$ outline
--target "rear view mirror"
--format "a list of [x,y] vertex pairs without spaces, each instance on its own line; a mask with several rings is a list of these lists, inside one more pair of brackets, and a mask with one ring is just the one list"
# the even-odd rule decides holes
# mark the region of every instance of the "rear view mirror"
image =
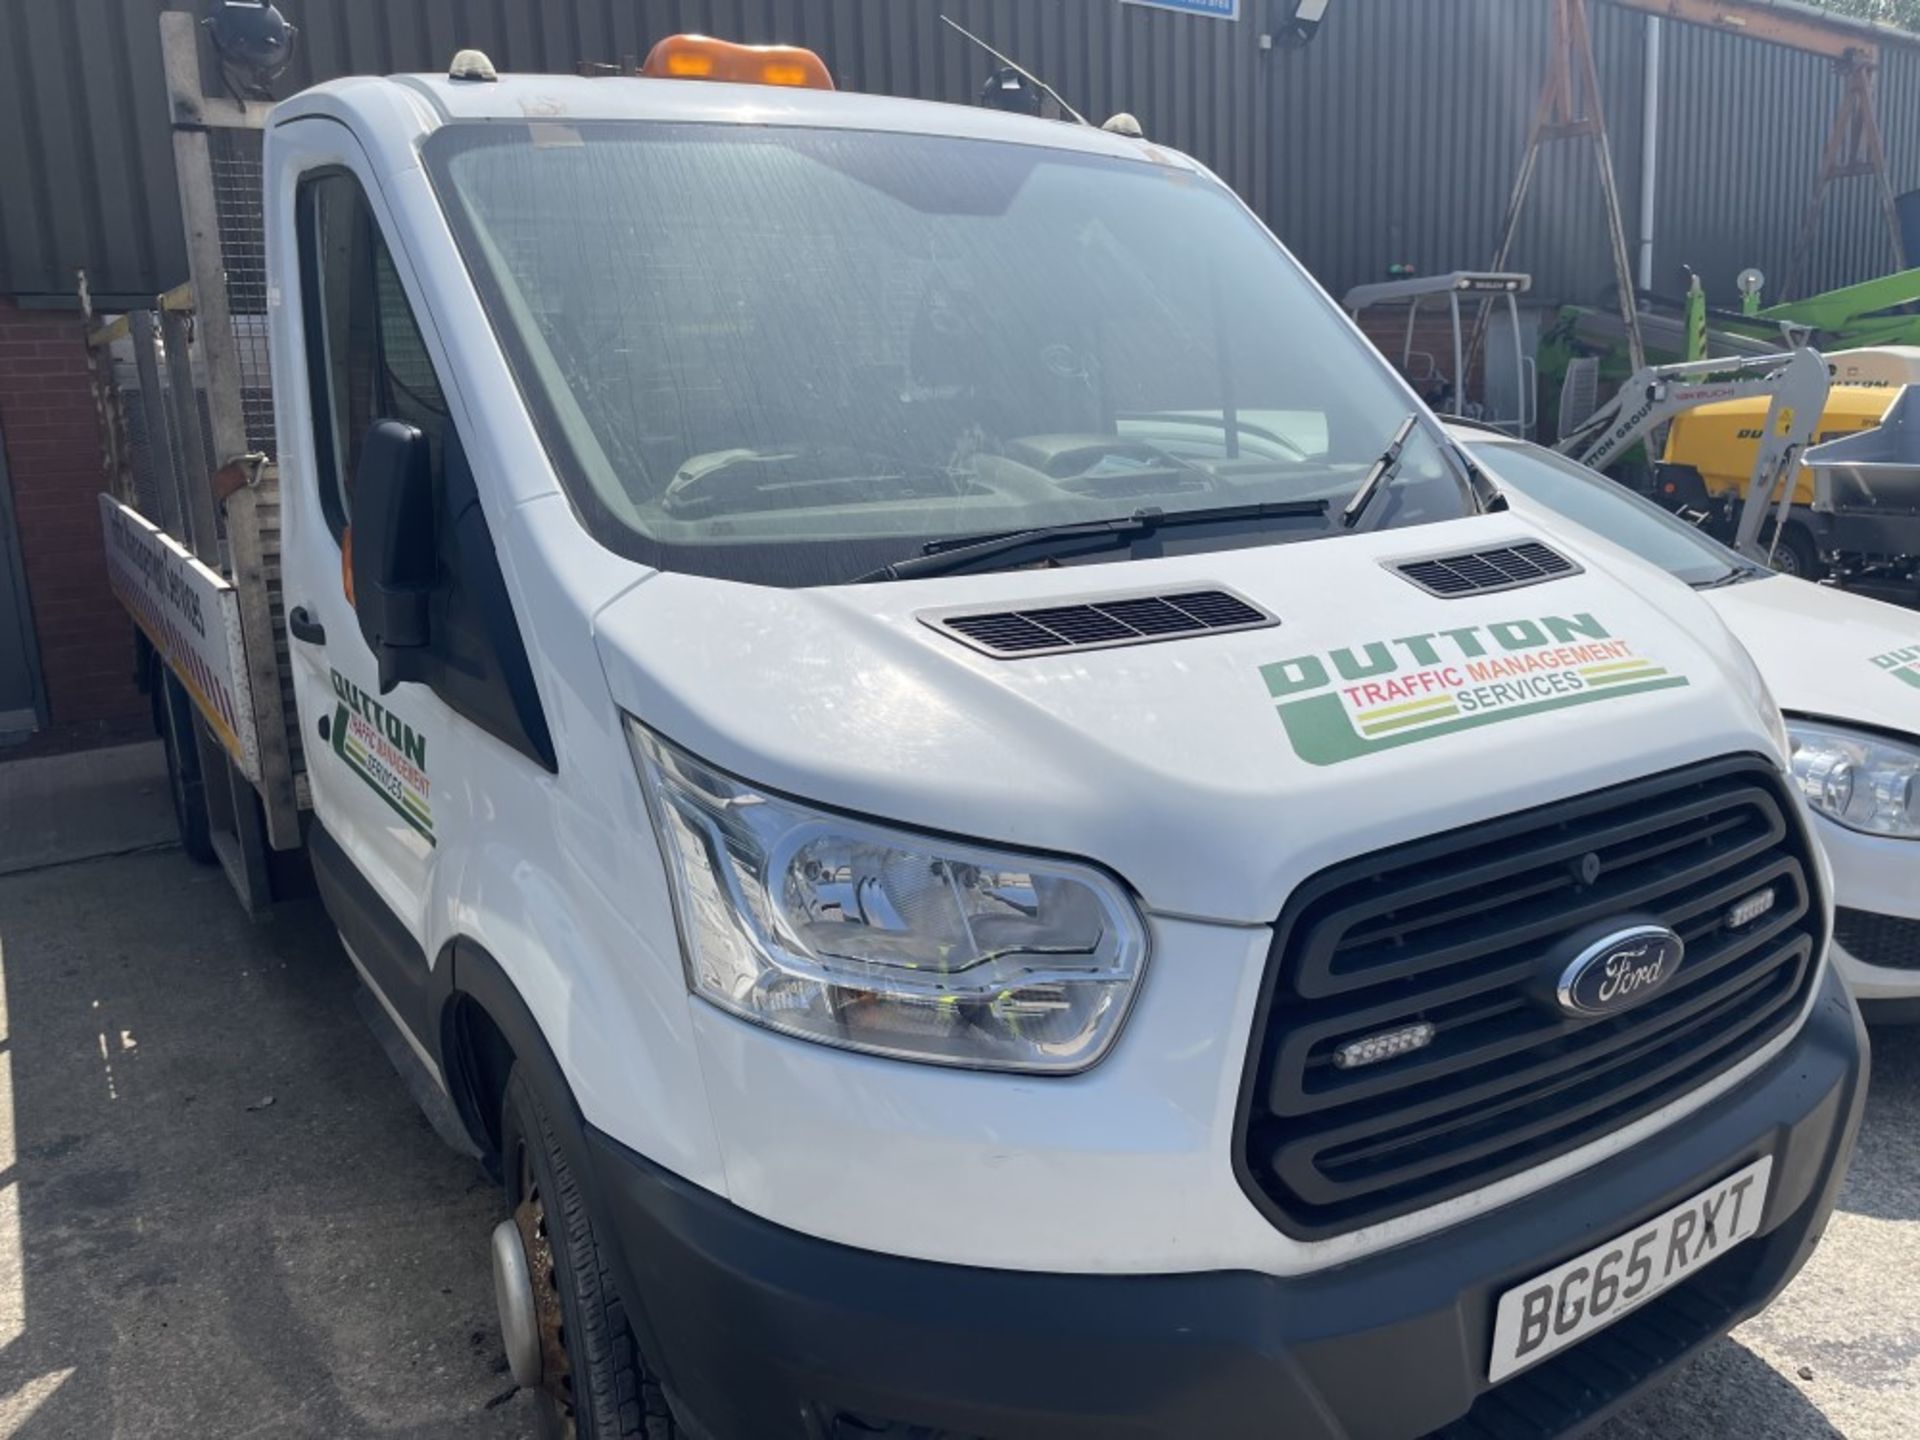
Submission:
[[361,632],[377,663],[380,693],[385,694],[400,681],[414,678],[415,659],[424,657],[429,638],[429,597],[438,570],[429,444],[420,429],[394,420],[380,420],[371,425],[361,448],[351,500],[351,569],[354,602]]

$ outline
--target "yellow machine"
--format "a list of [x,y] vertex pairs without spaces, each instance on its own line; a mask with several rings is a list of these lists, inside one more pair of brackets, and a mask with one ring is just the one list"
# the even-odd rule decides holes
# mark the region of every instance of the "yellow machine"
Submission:
[[[1663,460],[1666,466],[1687,467],[1697,473],[1709,496],[1720,502],[1743,497],[1751,484],[1769,404],[1767,396],[1752,396],[1704,405],[1675,416],[1670,425]],[[1920,346],[1885,346],[1828,353],[1833,382],[1813,439],[1821,442],[1877,427],[1904,385],[1920,382]],[[1810,507],[1814,500],[1813,472],[1802,464],[1797,471],[1791,503],[1794,507]]]
[[[1652,498],[1722,537],[1751,509],[1773,514],[1760,535],[1773,568],[1812,580],[1827,575],[1864,581],[1891,576],[1905,586],[1915,574],[1920,509],[1878,494],[1873,484],[1823,488],[1812,467],[1794,463],[1792,484],[1750,506],[1755,473],[1785,473],[1759,464],[1768,437],[1769,395],[1748,395],[1700,405],[1673,416]],[[1796,419],[1791,406],[1774,417],[1775,425],[1790,425],[1814,444],[1843,440],[1881,427],[1910,385],[1920,388],[1920,346],[1888,345],[1833,352],[1824,358],[1831,382],[1811,428]]]

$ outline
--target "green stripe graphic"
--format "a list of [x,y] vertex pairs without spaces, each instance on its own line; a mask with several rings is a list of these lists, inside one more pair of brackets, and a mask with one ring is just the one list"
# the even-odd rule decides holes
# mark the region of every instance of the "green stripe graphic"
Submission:
[[1449,701],[1444,705],[1426,708],[1421,711],[1374,723],[1363,723],[1360,728],[1365,735],[1371,736],[1451,718],[1459,713],[1456,705]]
[[1616,684],[1625,681],[1635,681],[1668,674],[1663,668],[1650,665],[1644,665],[1634,670],[1605,675],[1590,677],[1587,682],[1590,686],[1603,686]]
[[1296,752],[1307,763],[1322,766],[1336,764],[1375,752],[1444,735],[1559,709],[1610,700],[1627,695],[1688,686],[1687,677],[1655,672],[1653,678],[1642,678],[1637,674],[1618,677],[1621,682],[1507,708],[1477,712],[1373,738],[1362,736],[1353,726],[1337,693],[1325,693],[1302,700],[1282,703],[1276,708]]
[[1450,706],[1454,703],[1451,694],[1440,694],[1397,704],[1376,707],[1356,712],[1357,717],[1364,724],[1415,711]]

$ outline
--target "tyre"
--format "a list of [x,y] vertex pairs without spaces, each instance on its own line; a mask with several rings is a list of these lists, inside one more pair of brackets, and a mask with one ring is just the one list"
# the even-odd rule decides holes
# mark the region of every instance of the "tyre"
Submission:
[[1781,532],[1777,543],[1771,546],[1771,565],[1776,572],[1815,582],[1824,576],[1825,569],[1812,536],[1803,526],[1790,522]]
[[211,823],[206,803],[192,707],[181,685],[162,668],[157,675],[154,691],[155,722],[165,749],[170,795],[182,852],[197,864],[210,865],[218,860],[211,839]]
[[539,1377],[534,1389],[542,1435],[551,1440],[675,1440],[678,1435],[661,1386],[642,1364],[623,1307],[601,1254],[585,1202],[558,1141],[553,1120],[517,1065],[509,1076],[503,1103],[501,1160],[509,1214],[523,1245],[537,1331]]

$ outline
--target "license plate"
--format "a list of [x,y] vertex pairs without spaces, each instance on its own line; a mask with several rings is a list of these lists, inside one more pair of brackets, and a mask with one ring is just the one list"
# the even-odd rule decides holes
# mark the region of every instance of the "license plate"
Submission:
[[1769,1155],[1625,1234],[1504,1293],[1498,1303],[1488,1381],[1500,1381],[1543,1360],[1625,1316],[1757,1232],[1762,1216],[1772,1159]]

